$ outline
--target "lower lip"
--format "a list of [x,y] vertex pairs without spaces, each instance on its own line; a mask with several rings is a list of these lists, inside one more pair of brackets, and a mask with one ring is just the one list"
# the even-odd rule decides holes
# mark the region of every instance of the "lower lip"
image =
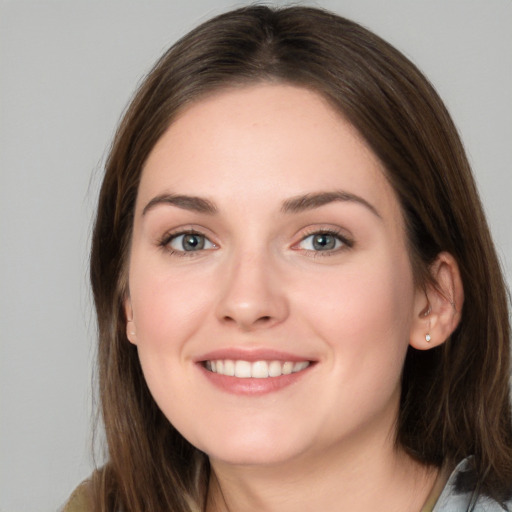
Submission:
[[307,374],[313,365],[311,363],[307,368],[301,371],[294,373],[277,377],[261,378],[240,378],[219,374],[208,370],[201,365],[199,366],[206,378],[215,386],[225,392],[238,395],[248,395],[257,396],[279,391],[280,390],[296,383]]

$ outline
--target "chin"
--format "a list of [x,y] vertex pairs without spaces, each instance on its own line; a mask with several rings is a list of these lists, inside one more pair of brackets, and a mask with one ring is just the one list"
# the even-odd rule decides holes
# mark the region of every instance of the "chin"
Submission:
[[264,447],[266,448],[256,447],[239,446],[237,447],[233,446],[224,450],[214,449],[206,453],[211,461],[217,461],[223,464],[227,464],[235,466],[273,466],[282,464],[294,459],[297,455],[297,451],[293,450],[285,451],[282,447],[276,448]]
[[296,457],[306,449],[304,439],[302,443],[297,442],[296,436],[290,436],[290,432],[279,433],[263,429],[257,429],[253,427],[250,431],[243,431],[238,434],[228,427],[222,435],[211,435],[203,439],[190,439],[191,443],[208,455],[211,460],[218,461],[225,464],[238,465],[244,465],[271,466],[286,462]]

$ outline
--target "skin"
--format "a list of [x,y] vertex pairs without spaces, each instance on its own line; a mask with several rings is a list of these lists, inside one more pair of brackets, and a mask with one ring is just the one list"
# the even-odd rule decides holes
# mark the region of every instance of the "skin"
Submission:
[[[384,502],[390,511],[420,510],[437,474],[413,461],[393,444],[403,362],[409,344],[421,349],[443,342],[459,320],[439,293],[416,290],[407,250],[401,209],[380,163],[353,127],[314,92],[290,85],[266,84],[223,91],[192,104],[169,128],[153,149],[144,167],[137,198],[129,267],[129,296],[125,302],[128,339],[137,346],[142,368],[153,397],[169,420],[194,445],[209,455],[213,470],[209,510],[259,510],[375,510]],[[198,360],[210,351],[234,348],[243,351],[278,350],[314,363],[293,383],[274,392],[234,394],[211,384]],[[344,197],[298,211],[282,209],[298,196],[342,190]],[[457,279],[453,259],[442,254],[433,268],[452,299]],[[204,249],[185,251],[179,234],[193,229]],[[198,201],[161,201],[163,195],[200,197],[216,212],[198,211]],[[312,235],[329,231],[334,248],[320,251],[313,243]],[[425,332],[431,333],[432,342],[425,342]]]

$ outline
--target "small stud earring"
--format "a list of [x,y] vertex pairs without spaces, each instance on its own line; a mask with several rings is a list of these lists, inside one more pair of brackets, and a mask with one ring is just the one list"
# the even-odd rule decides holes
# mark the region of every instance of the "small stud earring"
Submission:
[[[430,330],[431,328],[431,319],[428,319],[428,330],[425,336],[425,339],[428,344],[431,340]],[[424,315],[427,316],[430,314],[431,310],[430,303],[426,314]]]

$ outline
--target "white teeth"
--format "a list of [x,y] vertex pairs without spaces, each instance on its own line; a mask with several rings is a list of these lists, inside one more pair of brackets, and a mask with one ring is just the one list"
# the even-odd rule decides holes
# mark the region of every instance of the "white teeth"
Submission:
[[294,364],[291,362],[285,362],[283,365],[282,369],[282,373],[285,375],[291,374],[292,373]]
[[250,378],[251,376],[251,363],[247,361],[240,360],[235,362],[235,376],[241,378]]
[[254,378],[267,378],[269,375],[269,366],[266,361],[257,361],[252,364],[251,372],[251,376]]
[[278,377],[282,375],[287,375],[299,372],[305,369],[310,365],[309,361],[294,362],[286,361],[266,361],[262,360],[253,362],[242,360],[228,360],[210,360],[205,362],[205,368],[214,373],[229,376],[235,376],[239,378],[261,378]]
[[281,375],[282,373],[282,364],[278,361],[272,361],[268,366],[268,376],[272,377],[276,377]]
[[304,370],[310,364],[306,361],[302,362],[298,362],[294,364],[292,372],[294,373],[297,372]]
[[235,365],[234,361],[230,360],[225,360],[224,363],[224,375],[230,376],[234,376],[235,374]]

